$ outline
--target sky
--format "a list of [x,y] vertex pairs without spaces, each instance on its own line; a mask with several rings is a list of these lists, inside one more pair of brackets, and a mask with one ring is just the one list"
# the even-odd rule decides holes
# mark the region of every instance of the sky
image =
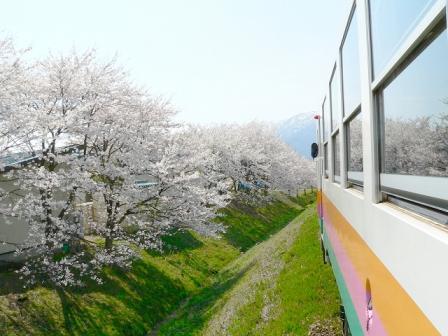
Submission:
[[247,122],[252,120],[281,121],[294,115],[319,110],[327,87],[331,71],[351,4],[351,0],[140,0],[11,0],[3,2],[0,14],[0,31],[3,36],[11,36],[19,47],[31,46],[30,58],[42,58],[49,54],[58,54],[95,48],[102,59],[111,59],[115,54],[137,83],[148,88],[153,95],[161,95],[170,99],[177,111],[179,120],[195,123]]

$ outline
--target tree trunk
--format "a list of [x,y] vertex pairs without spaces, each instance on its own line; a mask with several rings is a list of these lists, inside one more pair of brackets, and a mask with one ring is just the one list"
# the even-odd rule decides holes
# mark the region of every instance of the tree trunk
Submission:
[[49,202],[49,195],[50,191],[48,190],[41,189],[40,191],[43,210],[44,210],[45,224],[45,243],[49,249],[53,249],[54,243],[52,240],[57,230],[52,219],[51,218],[52,214],[52,210],[50,205]]
[[113,238],[111,236],[107,236],[109,237],[106,237],[105,242],[105,247],[107,251],[111,251],[113,246]]
[[111,251],[112,250],[114,237],[113,236],[113,230],[115,226],[115,216],[113,206],[113,201],[111,200],[106,201],[107,207],[107,215],[106,228],[108,232],[107,233],[105,240],[105,247],[107,251]]

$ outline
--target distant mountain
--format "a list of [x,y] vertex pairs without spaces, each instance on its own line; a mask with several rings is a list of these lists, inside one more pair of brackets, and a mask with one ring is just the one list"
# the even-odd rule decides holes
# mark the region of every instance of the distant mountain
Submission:
[[310,145],[316,141],[316,121],[313,113],[308,113],[304,114],[299,114],[292,117],[282,122],[278,126],[278,132],[281,138],[292,147],[300,154],[306,158],[311,159],[310,154]]

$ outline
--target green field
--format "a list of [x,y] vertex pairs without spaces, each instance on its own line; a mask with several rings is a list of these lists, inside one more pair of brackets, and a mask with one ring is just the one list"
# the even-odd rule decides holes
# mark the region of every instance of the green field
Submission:
[[[131,271],[125,272],[118,269],[105,269],[106,283],[101,286],[90,284],[82,289],[62,291],[44,287],[37,287],[26,290],[13,272],[0,272],[0,335],[142,335],[151,334],[172,335],[213,334],[215,325],[224,317],[223,310],[234,302],[237,306],[237,315],[242,318],[231,319],[226,332],[236,335],[258,334],[262,335],[307,334],[310,324],[318,321],[331,326],[335,324],[338,305],[337,291],[329,266],[322,265],[317,236],[318,230],[313,208],[303,211],[303,206],[314,196],[303,196],[299,199],[278,195],[271,203],[259,208],[236,202],[228,206],[219,220],[228,226],[227,234],[220,239],[205,238],[191,232],[181,232],[166,238],[166,249],[164,254],[142,251],[142,260],[136,261]],[[238,293],[245,289],[246,302],[238,302]],[[265,315],[276,318],[263,320]],[[289,223],[302,212],[300,217]],[[260,324],[260,315],[264,322]]]

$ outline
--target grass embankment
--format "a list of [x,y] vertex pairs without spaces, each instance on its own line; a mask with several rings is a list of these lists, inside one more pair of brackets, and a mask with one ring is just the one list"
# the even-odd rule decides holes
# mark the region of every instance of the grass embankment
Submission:
[[215,283],[194,297],[174,316],[160,328],[161,335],[318,335],[340,335],[339,308],[339,296],[330,266],[323,264],[318,237],[318,225],[314,206],[312,206],[270,239],[252,248],[239,258],[231,263],[220,272]]
[[[141,250],[142,259],[135,262],[132,270],[127,272],[112,268],[105,270],[105,284],[101,286],[90,284],[86,288],[75,290],[57,290],[40,286],[26,291],[14,272],[0,272],[0,335],[144,335],[186,302],[188,298],[200,294],[218,282],[217,278],[224,267],[256,243],[265,239],[283,227],[302,211],[290,199],[288,203],[278,199],[263,207],[256,208],[235,202],[223,210],[224,216],[219,219],[228,226],[228,231],[223,239],[205,238],[190,232],[183,232],[167,238],[169,249],[162,255]],[[231,284],[226,283],[220,288],[224,289]]]

